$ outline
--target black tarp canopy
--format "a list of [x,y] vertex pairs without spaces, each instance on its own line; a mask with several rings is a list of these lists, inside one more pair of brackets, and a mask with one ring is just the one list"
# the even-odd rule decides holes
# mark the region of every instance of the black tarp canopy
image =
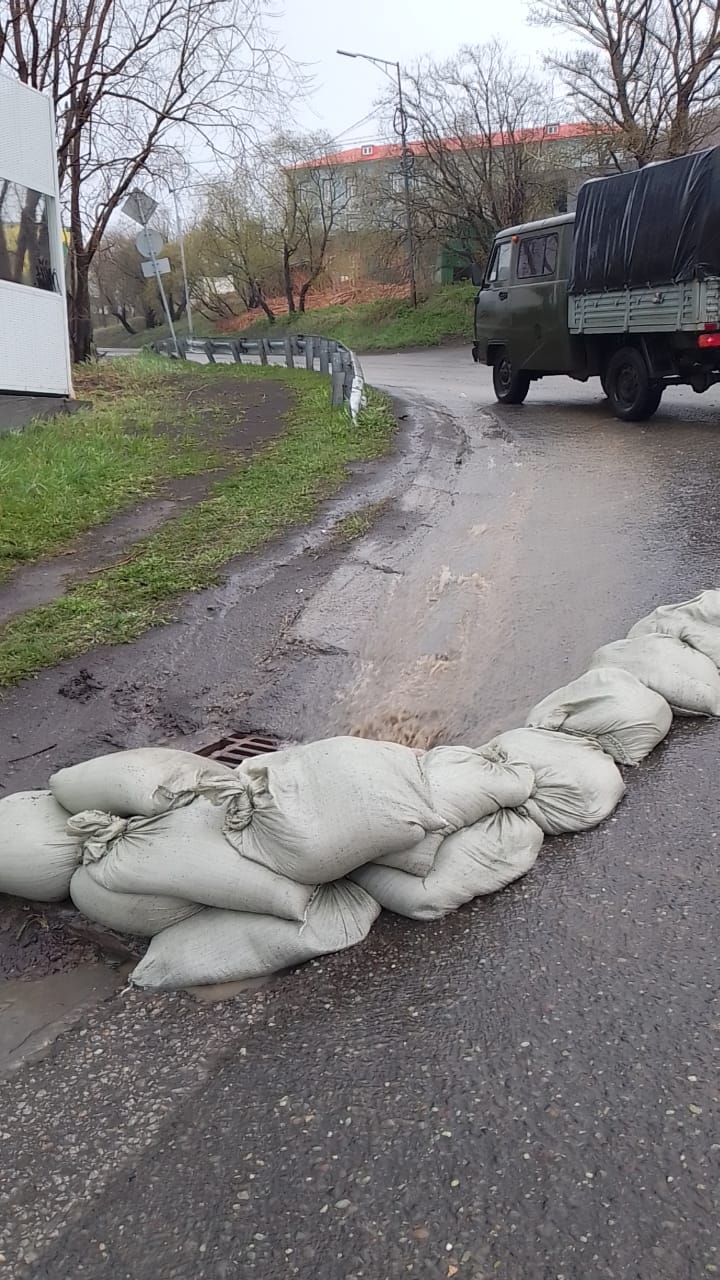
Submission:
[[578,194],[569,287],[571,294],[667,284],[720,275],[720,147],[714,148],[584,184]]

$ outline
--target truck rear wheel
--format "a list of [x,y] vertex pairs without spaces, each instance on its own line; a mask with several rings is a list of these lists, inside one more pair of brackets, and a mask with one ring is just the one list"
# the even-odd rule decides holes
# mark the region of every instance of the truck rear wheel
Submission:
[[504,349],[497,352],[493,365],[493,385],[496,397],[499,402],[505,404],[521,404],[526,399],[530,385],[530,375],[524,371],[514,369],[507,353]]
[[644,357],[636,347],[626,347],[618,350],[612,355],[602,380],[603,386],[615,416],[624,421],[640,421],[648,419],[655,413],[660,403],[664,385],[652,379]]

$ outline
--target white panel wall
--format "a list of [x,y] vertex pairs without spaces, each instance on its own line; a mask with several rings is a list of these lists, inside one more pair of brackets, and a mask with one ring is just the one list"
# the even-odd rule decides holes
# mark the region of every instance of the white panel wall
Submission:
[[[71,384],[66,307],[64,293],[53,293],[0,280],[0,390],[63,395],[71,395]],[[55,126],[50,98],[0,74],[0,177],[41,192],[49,198],[48,205],[51,263],[62,288],[64,273],[57,178]]]

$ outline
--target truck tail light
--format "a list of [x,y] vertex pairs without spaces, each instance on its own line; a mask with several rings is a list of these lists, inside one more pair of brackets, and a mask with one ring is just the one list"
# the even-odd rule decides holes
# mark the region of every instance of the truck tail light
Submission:
[[701,333],[698,338],[698,345],[701,349],[716,348],[720,348],[720,332]]

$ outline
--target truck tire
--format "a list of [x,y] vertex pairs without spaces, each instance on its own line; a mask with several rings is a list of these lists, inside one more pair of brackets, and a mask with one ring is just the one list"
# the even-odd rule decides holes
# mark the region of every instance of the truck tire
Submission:
[[530,387],[530,376],[527,372],[520,370],[514,370],[506,351],[502,349],[497,352],[493,365],[493,386],[497,400],[503,404],[522,404],[526,398]]
[[664,388],[663,384],[652,379],[645,358],[636,347],[619,348],[612,356],[602,379],[603,386],[615,416],[624,421],[642,421],[651,417],[659,406]]

